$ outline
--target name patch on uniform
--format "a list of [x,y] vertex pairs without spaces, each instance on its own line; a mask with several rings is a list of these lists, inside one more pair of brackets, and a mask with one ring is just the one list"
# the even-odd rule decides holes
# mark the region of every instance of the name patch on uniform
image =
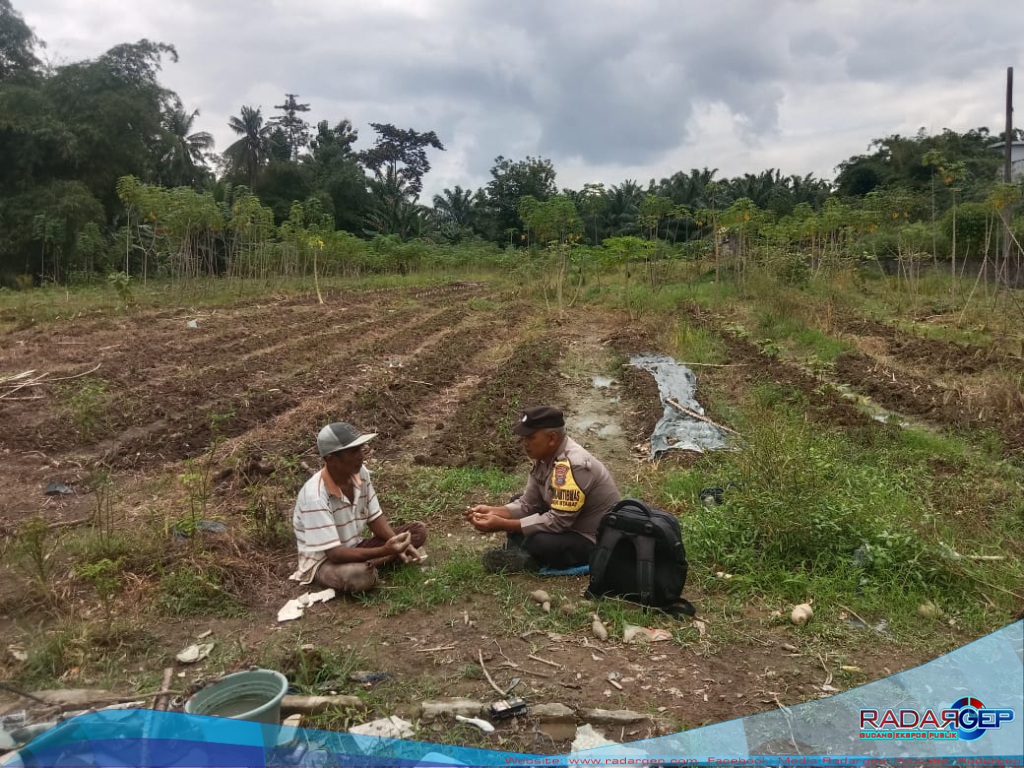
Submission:
[[578,512],[584,505],[586,498],[584,493],[575,482],[570,464],[567,460],[556,462],[552,472],[551,482],[553,493],[550,504],[552,510],[564,512]]

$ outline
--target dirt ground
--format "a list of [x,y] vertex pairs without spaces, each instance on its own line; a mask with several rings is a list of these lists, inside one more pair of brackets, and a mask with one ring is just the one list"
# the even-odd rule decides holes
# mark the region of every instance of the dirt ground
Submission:
[[[144,311],[117,317],[83,315],[71,322],[9,332],[0,348],[0,377],[45,370],[51,383],[25,387],[0,399],[0,456],[5,478],[0,491],[0,535],[11,534],[29,517],[42,512],[50,523],[87,522],[96,507],[95,466],[108,466],[115,487],[117,524],[127,530],[158,514],[173,517],[186,501],[178,477],[216,441],[207,516],[227,522],[228,533],[206,535],[211,547],[241,562],[236,590],[248,612],[242,618],[154,618],[150,652],[112,683],[125,691],[172,663],[184,689],[214,670],[173,664],[173,656],[205,629],[233,653],[229,664],[239,669],[260,661],[267,646],[358,649],[361,661],[394,676],[373,692],[407,715],[416,696],[467,696],[490,702],[495,694],[472,668],[481,656],[500,683],[523,677],[518,693],[531,701],[639,711],[669,719],[677,729],[709,724],[816,698],[839,662],[810,648],[800,630],[769,617],[768,607],[752,604],[724,609],[695,585],[686,592],[707,624],[680,623],[672,641],[639,647],[590,639],[585,610],[565,622],[542,615],[524,596],[541,586],[562,602],[578,602],[586,584],[583,578],[515,577],[517,600],[510,611],[481,592],[433,607],[390,613],[384,604],[341,599],[313,607],[298,623],[277,624],[276,611],[299,590],[286,579],[295,564],[290,543],[267,550],[236,537],[252,488],[279,477],[276,512],[287,521],[298,485],[318,464],[311,441],[322,423],[343,418],[378,433],[369,462],[385,479],[409,468],[479,467],[526,473],[526,463],[506,427],[510,415],[529,403],[552,402],[565,408],[572,434],[603,459],[617,478],[636,478],[644,471],[645,441],[662,408],[650,376],[621,365],[629,354],[658,351],[652,327],[594,308],[562,319],[486,284],[457,283],[447,287],[330,294],[323,306],[310,297],[274,297],[194,312]],[[1013,364],[1002,357],[972,356],[943,343],[901,340],[887,326],[849,323],[843,331],[859,351],[841,358],[836,374],[889,407],[943,424],[989,424],[1003,432],[1009,448],[1021,446],[1021,420],[983,406],[971,392],[988,370]],[[812,417],[830,425],[882,426],[801,370],[764,356],[750,342],[725,334],[732,368],[709,368],[699,374],[706,390],[724,394],[762,380],[786,383],[808,393]],[[845,689],[927,662],[920,652],[866,638],[844,650],[842,665],[860,670],[841,679]],[[0,572],[0,634],[10,642],[29,642],[57,620],[24,602],[24,584],[11,569]],[[456,510],[432,510],[428,550],[436,565],[460,546],[482,550],[489,542],[463,527]],[[81,588],[68,587],[64,619],[100,616]],[[152,585],[134,584],[125,599],[146,607],[153,598]],[[60,680],[67,687],[90,687],[102,681],[73,671]],[[526,733],[519,745],[548,753],[562,747]],[[43,490],[55,480],[73,488],[72,495],[49,497]],[[187,556],[170,535],[166,544],[168,563]],[[651,734],[622,731],[610,737],[632,740]],[[717,318],[697,313],[692,319],[715,328]],[[713,418],[717,407],[712,396],[703,402]],[[338,681],[338,692],[353,692],[353,683]],[[684,467],[692,456],[670,458]],[[17,674],[9,658],[3,672]]]

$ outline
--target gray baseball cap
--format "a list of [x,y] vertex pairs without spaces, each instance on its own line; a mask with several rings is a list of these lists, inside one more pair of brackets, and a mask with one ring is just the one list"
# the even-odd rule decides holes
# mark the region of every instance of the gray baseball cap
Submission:
[[335,422],[322,428],[317,437],[317,446],[320,457],[325,457],[333,453],[363,445],[375,437],[378,433],[363,433],[352,425],[342,422]]

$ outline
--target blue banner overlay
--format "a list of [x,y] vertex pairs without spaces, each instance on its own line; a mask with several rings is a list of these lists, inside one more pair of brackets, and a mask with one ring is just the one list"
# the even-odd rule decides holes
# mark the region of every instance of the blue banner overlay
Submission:
[[149,710],[110,711],[74,717],[38,737],[5,764],[4,768],[76,766],[181,766],[234,768],[244,766],[505,766],[709,765],[713,766],[788,765],[808,766],[901,765],[1021,766],[1024,747],[1024,622],[1019,622],[920,667],[828,698],[664,737],[562,755],[532,755],[354,735]]

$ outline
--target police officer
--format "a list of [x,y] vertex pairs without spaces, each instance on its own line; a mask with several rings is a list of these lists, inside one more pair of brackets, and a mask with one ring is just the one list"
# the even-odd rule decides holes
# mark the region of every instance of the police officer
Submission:
[[539,406],[526,409],[511,430],[520,437],[526,454],[533,462],[524,492],[505,506],[473,505],[466,510],[465,517],[479,532],[505,531],[507,535],[506,547],[489,550],[483,554],[483,566],[488,572],[535,570],[544,567],[559,570],[586,564],[596,543],[596,535],[601,518],[621,497],[614,481],[605,466],[566,434],[563,411],[551,406]]

